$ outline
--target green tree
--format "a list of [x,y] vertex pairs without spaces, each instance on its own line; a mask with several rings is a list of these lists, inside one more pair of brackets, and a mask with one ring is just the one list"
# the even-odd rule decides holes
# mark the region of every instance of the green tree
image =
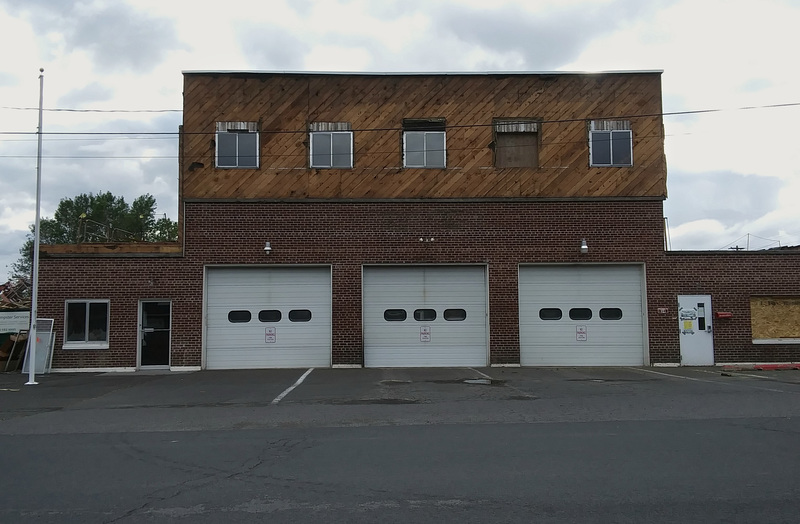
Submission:
[[[140,195],[129,206],[122,197],[118,197],[109,192],[95,194],[91,193],[83,193],[72,198],[65,198],[61,200],[52,218],[43,218],[40,222],[40,236],[42,244],[75,244],[93,242],[168,242],[177,240],[178,225],[166,216],[155,218],[156,200],[151,194]],[[33,241],[33,224],[26,241],[20,250],[20,257],[11,267],[12,277],[29,279],[32,271]]]

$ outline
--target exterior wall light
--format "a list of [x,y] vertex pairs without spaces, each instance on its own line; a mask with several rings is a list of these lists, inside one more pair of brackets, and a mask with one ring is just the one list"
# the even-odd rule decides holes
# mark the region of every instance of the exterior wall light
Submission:
[[266,243],[264,249],[265,254],[270,255],[272,251],[271,243],[269,241],[267,242]]
[[583,254],[589,253],[588,252],[589,249],[586,241],[586,239],[583,239],[581,240],[580,251]]

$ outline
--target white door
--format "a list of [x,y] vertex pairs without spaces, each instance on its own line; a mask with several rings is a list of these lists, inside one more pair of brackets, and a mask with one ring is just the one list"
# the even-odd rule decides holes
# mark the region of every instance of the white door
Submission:
[[680,337],[681,364],[687,366],[701,366],[714,364],[714,355],[711,299],[711,295],[679,295],[678,300],[678,325]]
[[519,271],[520,363],[525,366],[614,366],[643,365],[645,361],[642,266],[620,265],[543,266],[521,266]]
[[365,367],[408,367],[485,366],[487,362],[487,289],[485,268],[481,266],[444,266],[378,267],[364,267],[363,284],[363,315]]
[[297,367],[329,367],[331,363],[331,275],[328,267],[232,268],[211,267],[207,272],[206,307],[206,369],[290,368]]

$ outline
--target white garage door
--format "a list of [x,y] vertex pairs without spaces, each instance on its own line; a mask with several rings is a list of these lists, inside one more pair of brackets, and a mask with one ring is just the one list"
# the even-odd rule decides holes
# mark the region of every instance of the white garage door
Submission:
[[521,266],[519,276],[521,364],[527,366],[596,366],[641,365],[645,362],[642,304],[642,268],[637,266]]
[[487,362],[487,296],[485,268],[481,266],[413,266],[409,267],[368,267],[364,269],[363,306],[365,367],[485,366]]
[[331,363],[331,283],[330,268],[209,268],[207,272],[206,324],[206,369],[286,368],[293,367],[329,367]]

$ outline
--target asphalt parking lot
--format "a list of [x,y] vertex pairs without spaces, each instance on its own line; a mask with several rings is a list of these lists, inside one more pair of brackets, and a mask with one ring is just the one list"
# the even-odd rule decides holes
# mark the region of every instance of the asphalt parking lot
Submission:
[[112,373],[54,374],[38,376],[38,385],[26,386],[27,375],[0,374],[0,433],[61,431],[66,432],[230,429],[248,427],[385,425],[455,423],[496,423],[713,418],[800,415],[800,371],[755,371],[725,372],[718,368],[398,368],[392,369],[306,369],[206,371],[187,373]]
[[796,501],[800,491],[797,438],[800,428],[800,371],[756,371],[724,372],[718,368],[437,368],[429,369],[305,369],[112,374],[55,374],[39,377],[39,385],[25,387],[26,375],[0,374],[0,522],[321,522],[519,522],[523,523],[640,522],[797,522]]

